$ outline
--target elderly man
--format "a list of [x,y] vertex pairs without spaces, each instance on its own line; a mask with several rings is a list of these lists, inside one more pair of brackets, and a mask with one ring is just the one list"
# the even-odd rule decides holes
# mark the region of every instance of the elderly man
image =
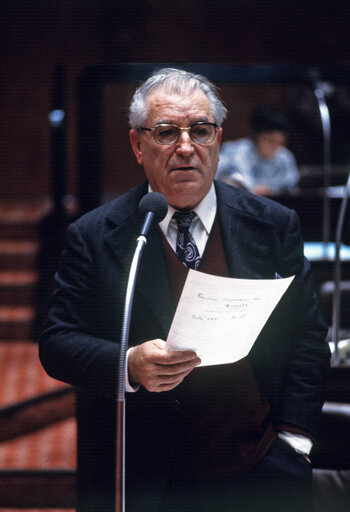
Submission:
[[[295,213],[269,200],[213,180],[216,173],[225,109],[214,86],[204,77],[176,69],[163,69],[154,73],[135,93],[130,107],[131,145],[139,164],[144,167],[147,181],[111,202],[83,216],[68,228],[67,243],[56,278],[57,285],[40,345],[41,362],[51,376],[77,386],[80,390],[79,404],[86,421],[80,426],[79,441],[85,448],[80,463],[82,511],[113,511],[114,459],[110,446],[115,434],[114,400],[116,392],[116,373],[125,289],[125,277],[142,219],[137,206],[148,190],[162,192],[169,204],[167,215],[150,237],[139,270],[131,323],[126,381],[126,509],[133,512],[208,511],[311,510],[311,467],[308,456],[316,431],[329,359],[325,327],[319,313],[308,262],[304,260],[299,225]],[[219,276],[254,279],[295,276],[294,281],[268,321],[247,357],[233,364],[199,367],[200,360],[194,352],[167,352],[165,341],[189,267]],[[183,238],[192,248],[193,257],[187,259]]]

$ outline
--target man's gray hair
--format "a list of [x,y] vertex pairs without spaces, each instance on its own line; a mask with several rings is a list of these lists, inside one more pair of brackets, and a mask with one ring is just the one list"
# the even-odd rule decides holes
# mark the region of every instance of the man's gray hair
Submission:
[[129,121],[130,125],[134,130],[144,126],[146,122],[148,114],[147,101],[148,96],[155,90],[161,87],[166,93],[183,95],[190,94],[198,88],[207,96],[215,123],[220,127],[227,114],[227,110],[220,98],[217,88],[204,76],[183,70],[172,68],[164,68],[156,71],[136,90],[131,102],[129,112]]

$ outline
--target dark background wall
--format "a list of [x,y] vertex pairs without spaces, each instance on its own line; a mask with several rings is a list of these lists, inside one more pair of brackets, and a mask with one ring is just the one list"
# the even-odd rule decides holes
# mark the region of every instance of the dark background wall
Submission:
[[[76,87],[78,74],[88,65],[104,62],[207,62],[304,64],[311,65],[345,62],[349,61],[350,41],[350,2],[346,0],[296,0],[292,3],[288,0],[179,0],[175,1],[159,0],[32,0],[1,1],[0,14],[1,18],[0,109],[1,120],[0,153],[1,158],[0,199],[27,199],[45,197],[50,191],[50,137],[47,117],[51,103],[53,75],[56,64],[64,64],[66,71],[65,93],[67,117],[67,151],[68,193],[76,193]],[[113,164],[106,168],[106,182],[113,181]]]

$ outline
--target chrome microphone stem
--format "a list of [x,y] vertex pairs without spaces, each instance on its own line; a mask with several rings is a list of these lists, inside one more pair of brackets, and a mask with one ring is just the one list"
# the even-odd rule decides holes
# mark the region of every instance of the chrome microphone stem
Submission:
[[139,265],[144,247],[147,243],[146,237],[142,235],[137,238],[137,243],[130,269],[128,280],[124,306],[124,311],[121,335],[119,356],[117,374],[117,400],[118,404],[117,411],[117,442],[116,459],[117,473],[118,477],[116,483],[116,512],[125,512],[125,383],[126,361],[126,355],[129,337],[130,324],[133,300],[136,281]]
[[[137,238],[137,244],[131,265],[129,274],[125,299],[124,308],[124,312],[121,335],[118,370],[118,383],[117,381],[118,388],[117,401],[123,401],[125,396],[125,368],[126,354],[129,335],[131,315],[134,292],[139,265],[143,250],[147,243],[147,238],[142,235]],[[124,374],[122,374],[120,370],[124,370]]]

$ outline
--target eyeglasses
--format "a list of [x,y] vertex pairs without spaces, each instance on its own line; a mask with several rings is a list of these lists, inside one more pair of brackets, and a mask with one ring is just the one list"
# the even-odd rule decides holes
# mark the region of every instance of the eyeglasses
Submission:
[[188,127],[180,127],[176,125],[168,124],[159,124],[151,128],[140,127],[140,130],[148,131],[152,132],[156,143],[162,145],[170,145],[176,143],[180,137],[181,133],[184,131],[188,132],[190,137],[193,142],[202,145],[211,144],[214,140],[219,127],[215,123],[205,122],[197,122]]

